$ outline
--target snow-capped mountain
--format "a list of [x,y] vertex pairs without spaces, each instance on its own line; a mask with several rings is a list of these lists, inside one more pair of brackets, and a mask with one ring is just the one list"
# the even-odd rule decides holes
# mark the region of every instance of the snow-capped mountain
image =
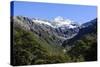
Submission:
[[66,26],[66,28],[74,28],[78,27],[78,24],[74,23],[75,22],[69,19],[64,19],[63,17],[59,16],[55,18],[53,19],[55,20],[49,21],[48,20],[36,19],[37,18],[32,19],[32,21],[38,24],[42,24],[50,26],[54,28],[59,28],[60,26],[63,30]]
[[75,23],[73,23],[75,22],[69,19],[66,19],[60,16],[59,16],[57,17],[53,20],[52,24],[54,27],[58,35],[64,37],[68,39],[73,37],[78,33],[79,29],[79,25]]
[[[73,23],[75,22],[69,19],[66,19],[60,16],[59,16],[55,18],[51,21],[44,20],[38,19],[33,19],[33,23],[34,22],[37,24],[44,26],[50,26],[50,27],[55,29],[56,34],[62,37],[64,37],[68,39],[71,38],[77,34],[79,30],[79,25],[75,23]],[[73,34],[74,34],[74,35],[73,36]]]
[[67,19],[62,18],[64,17],[59,16],[53,19],[55,20],[52,22],[52,25],[55,27],[66,27],[71,28],[75,28],[76,26],[72,24],[75,24],[74,21]]
[[[49,38],[48,39],[47,41],[51,43],[60,44],[61,46],[61,44],[64,40],[69,39],[73,37],[78,33],[79,29],[78,26],[79,28],[78,24],[77,24],[72,21],[67,19],[67,20],[61,17],[57,17],[53,20],[51,21],[39,19],[36,18],[30,19],[26,17],[23,17],[17,16],[13,18],[14,22],[13,20],[15,26],[14,27],[18,26],[16,27],[23,27],[21,28],[27,30],[31,31],[40,37],[45,39]],[[52,43],[51,41],[52,39]]]

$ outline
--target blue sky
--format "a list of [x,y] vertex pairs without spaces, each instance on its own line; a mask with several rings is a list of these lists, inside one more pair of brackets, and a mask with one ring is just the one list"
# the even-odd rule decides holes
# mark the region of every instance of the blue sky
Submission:
[[12,12],[14,16],[20,16],[18,15],[25,16],[26,16],[30,18],[35,18],[33,17],[38,18],[50,20],[54,20],[52,19],[58,16],[61,16],[67,19],[70,19],[75,21],[81,24],[89,21],[97,17],[97,7],[95,6],[78,5],[64,4],[57,4],[45,3],[31,2],[16,1],[14,1],[12,7],[13,5],[12,9],[13,7],[13,12]]

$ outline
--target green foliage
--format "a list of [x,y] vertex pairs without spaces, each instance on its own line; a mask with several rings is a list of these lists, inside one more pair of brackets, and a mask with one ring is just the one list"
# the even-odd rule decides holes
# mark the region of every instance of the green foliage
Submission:
[[97,45],[96,34],[90,33],[92,34],[89,34],[85,35],[78,40],[77,40],[73,43],[72,44],[76,45],[70,49],[72,50],[67,51],[69,52],[67,53],[71,56],[72,60],[76,62],[77,61],[96,61],[97,59]]
[[44,40],[35,34],[29,31],[26,31],[22,29],[17,27],[18,28],[14,28],[13,37],[14,37],[13,44],[13,58],[14,60],[13,65],[22,65],[37,64],[44,64],[55,63],[68,62],[70,61],[70,57],[63,52],[63,50],[64,48],[60,46],[52,44],[49,44]]
[[[59,45],[55,44],[56,41],[54,42],[51,41],[58,40],[55,36],[51,35],[50,36],[46,34],[45,36],[42,32],[42,34],[37,35],[37,33],[22,29],[21,27],[14,27],[13,30],[13,50],[12,54],[13,54],[12,58],[13,60],[12,64],[15,65],[22,65],[39,64],[52,64],[57,63],[74,62],[91,61],[96,61],[97,59],[97,37],[96,32],[86,34],[82,36],[78,39],[77,39],[73,42],[72,40],[71,44],[75,46],[73,46],[69,47],[68,45],[67,49],[65,46],[65,48]],[[44,35],[44,39],[43,37],[42,39],[43,36],[40,35]],[[63,44],[67,45],[66,43]]]

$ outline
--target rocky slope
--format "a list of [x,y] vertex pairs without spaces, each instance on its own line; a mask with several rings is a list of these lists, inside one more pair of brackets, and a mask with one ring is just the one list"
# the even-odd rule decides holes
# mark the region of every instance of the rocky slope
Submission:
[[14,24],[14,27],[18,26],[19,27],[23,28],[23,29],[31,31],[36,34],[40,37],[47,41],[48,43],[57,45],[61,45],[64,40],[69,39],[73,37],[78,33],[79,29],[79,28],[78,24],[73,23],[71,20],[66,20],[61,17],[58,17],[53,20],[55,21],[50,21],[38,19],[33,18],[35,19],[30,19],[26,17],[18,16],[17,16],[13,18],[14,22],[13,20]]

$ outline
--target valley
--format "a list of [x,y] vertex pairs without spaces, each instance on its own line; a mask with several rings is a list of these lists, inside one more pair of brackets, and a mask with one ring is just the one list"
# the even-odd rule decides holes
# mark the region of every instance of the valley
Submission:
[[64,18],[59,16],[55,18],[52,21],[48,20],[44,20],[35,18],[31,19],[27,17],[19,16],[13,16],[15,17],[11,17],[11,22],[13,25],[13,39],[14,37],[13,44],[13,61],[13,65],[22,65],[39,64],[47,64],[58,63],[75,62],[93,61],[96,61],[97,59],[97,20],[96,18],[85,23],[81,25],[80,25],[73,21]]

